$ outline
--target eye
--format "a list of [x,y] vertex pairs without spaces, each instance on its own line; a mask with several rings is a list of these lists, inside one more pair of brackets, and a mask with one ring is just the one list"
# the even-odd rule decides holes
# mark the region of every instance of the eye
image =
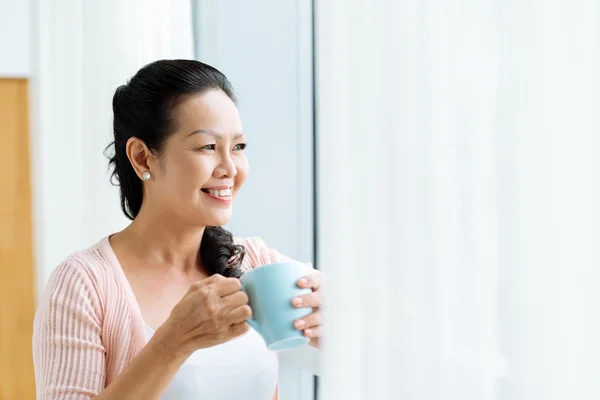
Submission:
[[209,150],[213,151],[216,150],[216,144],[209,144],[211,145],[207,145],[200,148],[200,150]]
[[234,146],[233,150],[236,151],[243,151],[246,147],[247,146],[246,143],[241,143]]

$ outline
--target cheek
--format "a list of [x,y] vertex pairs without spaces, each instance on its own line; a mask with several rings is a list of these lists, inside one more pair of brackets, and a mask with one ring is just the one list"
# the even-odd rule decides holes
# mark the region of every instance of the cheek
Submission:
[[212,167],[209,162],[201,157],[185,155],[182,156],[172,161],[167,172],[168,183],[174,191],[182,195],[195,192],[206,182],[210,179],[211,175]]

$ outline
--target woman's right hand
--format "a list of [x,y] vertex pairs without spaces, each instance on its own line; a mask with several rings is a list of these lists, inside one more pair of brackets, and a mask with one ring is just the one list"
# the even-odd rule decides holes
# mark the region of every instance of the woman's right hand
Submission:
[[245,333],[249,328],[246,321],[251,317],[252,311],[248,304],[248,296],[243,290],[238,278],[226,278],[219,274],[215,274],[206,279],[193,284],[181,300],[173,309],[169,317],[157,331],[155,335],[163,338],[169,343],[190,354],[197,349],[209,347],[226,342]]

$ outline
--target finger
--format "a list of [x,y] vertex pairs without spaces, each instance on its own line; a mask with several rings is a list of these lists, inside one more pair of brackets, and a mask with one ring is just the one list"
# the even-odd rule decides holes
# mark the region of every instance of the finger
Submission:
[[211,285],[215,288],[215,293],[220,297],[224,297],[234,293],[242,290],[242,286],[240,281],[236,278],[224,278],[219,280]]
[[318,338],[322,336],[322,331],[321,327],[317,326],[317,327],[306,329],[303,332],[304,336],[311,338]]
[[246,321],[252,317],[252,312],[251,308],[247,305],[243,305],[233,309],[227,313],[225,317],[227,322],[233,325],[241,323]]
[[312,292],[307,294],[298,296],[292,299],[292,305],[297,308],[309,307],[313,307],[313,308],[322,306],[322,294],[319,292]]
[[306,329],[311,328],[322,325],[322,316],[320,311],[315,311],[307,316],[299,319],[294,322],[294,327],[297,329]]
[[302,288],[311,288],[314,290],[318,289],[321,286],[323,279],[322,275],[316,271],[313,273],[308,275],[301,278],[297,281],[297,285]]
[[203,284],[213,284],[221,281],[227,278],[225,278],[225,277],[220,274],[217,273],[212,275],[207,278],[203,279],[203,280],[198,282],[198,283]]
[[199,290],[206,290],[206,288],[210,287],[227,278],[219,274],[214,274],[209,277],[205,279],[195,282],[191,284],[186,294],[190,294]]
[[248,297],[246,293],[242,291],[237,291],[222,298],[222,308],[228,312],[238,307],[248,304]]
[[232,337],[232,338],[237,337],[238,337],[244,334],[249,330],[249,326],[247,322],[243,321],[242,322],[234,324],[232,324],[229,328],[229,332]]

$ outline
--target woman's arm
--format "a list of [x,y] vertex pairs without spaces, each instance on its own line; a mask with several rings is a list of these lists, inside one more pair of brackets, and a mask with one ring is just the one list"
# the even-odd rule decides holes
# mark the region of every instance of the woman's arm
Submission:
[[35,379],[38,400],[121,400],[158,399],[183,363],[195,350],[220,344],[244,334],[248,329],[247,320],[251,315],[248,299],[238,279],[214,275],[204,280],[193,284],[183,298],[173,309],[168,319],[156,332],[150,341],[111,384],[106,389],[106,351],[102,339],[103,307],[93,281],[85,267],[71,261],[61,265],[53,272],[35,318],[33,344]]
[[158,329],[152,339],[112,383],[109,388],[105,389],[106,373],[105,349],[101,337],[103,315],[99,296],[89,275],[83,267],[68,261],[56,268],[49,281],[47,292],[41,300],[34,324],[33,350],[37,395],[38,400],[77,399],[115,399],[158,399],[172,378],[189,354],[169,338],[164,329]]
[[247,320],[251,317],[251,310],[248,304],[248,298],[238,278],[228,278],[215,274],[208,278],[193,284],[180,302],[175,306],[166,322],[159,328],[149,342],[115,381],[95,399],[100,400],[119,400],[158,399],[183,363],[195,350],[224,343],[247,332],[248,328]]
[[49,279],[46,290],[40,301],[34,322],[33,339],[33,356],[37,396],[37,400],[74,399],[88,399],[100,392],[104,386],[106,378],[105,357],[106,352],[101,339],[101,327],[103,316],[97,311],[102,309],[99,297],[90,278],[84,269],[69,260],[55,268]]
[[159,328],[149,342],[115,380],[97,396],[93,398],[97,400],[133,400],[141,399],[158,400],[181,366],[191,353],[187,351],[182,351],[180,346],[174,345],[166,333]]

